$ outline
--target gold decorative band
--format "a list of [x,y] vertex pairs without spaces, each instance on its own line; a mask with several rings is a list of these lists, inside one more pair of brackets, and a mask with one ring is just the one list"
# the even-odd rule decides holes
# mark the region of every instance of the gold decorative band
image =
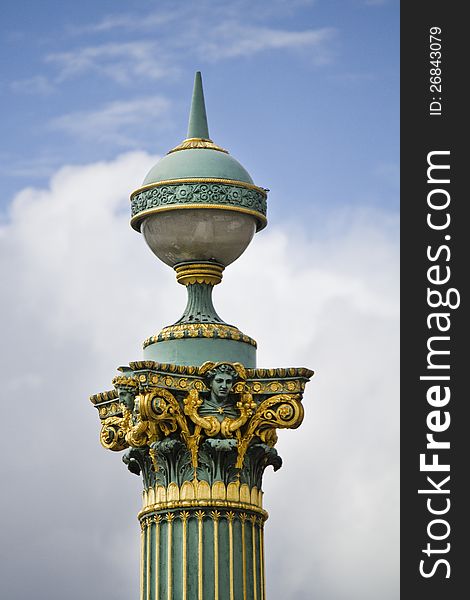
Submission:
[[243,333],[237,328],[233,326],[223,324],[201,323],[190,323],[186,324],[179,324],[166,327],[158,334],[147,338],[143,343],[143,349],[152,344],[173,339],[192,338],[214,338],[227,339],[247,343],[257,348],[257,342],[252,338]]
[[90,396],[90,401],[94,404],[100,404],[106,402],[110,402],[118,398],[118,393],[116,389],[108,391],[102,392]]
[[138,380],[132,377],[122,376],[115,376],[112,381],[112,382],[116,389],[122,388],[132,390],[136,390],[138,387]]
[[198,283],[203,283],[211,285],[216,285],[222,281],[222,273],[225,267],[223,265],[215,263],[191,263],[189,264],[183,264],[175,266],[176,276],[178,283],[188,286],[188,285]]
[[156,525],[156,534],[160,525],[165,522],[169,523],[174,521],[180,519],[182,523],[187,522],[192,517],[197,519],[201,526],[205,517],[212,519],[212,521],[217,521],[220,519],[226,519],[230,525],[237,518],[243,525],[249,521],[254,522],[262,534],[264,527],[264,523],[268,517],[268,513],[265,511],[260,512],[259,509],[245,508],[240,508],[236,511],[228,510],[223,507],[218,506],[216,510],[210,510],[213,506],[206,506],[207,510],[190,511],[178,509],[157,514],[151,511],[142,511],[138,516],[141,532],[146,533],[152,525]]
[[203,138],[187,138],[180,143],[180,144],[166,153],[169,154],[178,151],[190,149],[209,149],[219,151],[228,154],[228,151],[214,143],[212,140]]
[[[246,369],[246,375],[248,379],[253,380],[268,380],[274,378],[275,382],[266,381],[269,387],[270,391],[278,393],[285,391],[293,392],[295,390],[289,386],[286,387],[282,386],[283,381],[278,381],[280,378],[287,379],[289,384],[294,382],[290,380],[304,379],[309,379],[314,375],[314,371],[306,368],[298,368],[291,367],[287,368],[278,368],[268,369],[264,368]],[[165,374],[174,374],[187,376],[192,375],[197,376],[200,367],[194,366],[177,365],[172,363],[161,363],[150,360],[138,360],[129,363],[130,368],[136,371],[149,370],[158,371]],[[257,393],[264,393],[265,386],[258,386],[254,391]],[[145,382],[147,378],[141,379],[142,375],[139,375],[139,381]],[[275,389],[270,388],[275,383]],[[303,385],[301,391],[305,390]],[[224,327],[231,327],[227,325]],[[261,381],[255,383],[261,383]]]
[[174,184],[197,183],[216,183],[233,185],[257,191],[267,198],[267,192],[265,189],[250,183],[241,181],[223,178],[199,177],[191,177],[191,178],[163,180],[144,185],[132,192],[130,196],[130,200],[137,194],[143,191],[154,188]]
[[175,501],[159,505],[154,505],[150,506],[138,513],[138,518],[142,523],[151,515],[152,515],[156,512],[172,510],[203,509],[208,509],[239,510],[247,511],[258,514],[262,521],[266,521],[268,518],[268,512],[253,505],[239,502],[217,501],[212,502],[210,501]]
[[194,209],[212,209],[233,211],[251,215],[255,217],[261,223],[260,228],[261,229],[265,227],[267,223],[267,218],[258,211],[244,208],[243,207],[220,204],[204,204],[195,203],[191,204],[178,204],[166,206],[161,206],[142,211],[136,214],[130,221],[130,226],[140,232],[138,225],[146,216],[160,212],[175,210]]
[[173,509],[210,507],[229,508],[247,510],[258,513],[266,519],[268,515],[262,506],[263,492],[256,487],[250,488],[246,483],[232,482],[226,485],[221,481],[216,481],[211,485],[205,481],[192,480],[194,481],[185,481],[180,487],[175,483],[170,483],[167,487],[160,485],[156,485],[143,492],[143,509],[139,515],[139,520],[152,512]]

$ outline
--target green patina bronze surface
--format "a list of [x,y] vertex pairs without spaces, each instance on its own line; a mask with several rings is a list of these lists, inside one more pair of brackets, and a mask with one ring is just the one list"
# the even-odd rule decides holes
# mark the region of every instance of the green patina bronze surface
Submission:
[[256,342],[235,327],[226,323],[218,316],[212,302],[212,295],[213,285],[201,283],[195,283],[186,286],[188,294],[187,305],[182,316],[174,325],[166,327],[158,334],[147,339],[144,343],[144,359],[164,363],[170,363],[182,365],[200,365],[208,360],[216,361],[223,356],[228,362],[239,362],[249,368],[256,368]]
[[215,323],[226,324],[217,314],[212,301],[212,294],[213,286],[208,284],[200,283],[195,283],[186,286],[188,295],[187,304],[182,316],[174,325],[181,324]]
[[150,211],[166,210],[184,207],[213,206],[234,210],[251,211],[257,219],[257,230],[265,228],[267,207],[266,202],[267,190],[254,185],[251,177],[244,167],[225,150],[217,146],[210,140],[201,78],[198,72],[195,79],[188,129],[188,137],[183,143],[157,162],[144,179],[143,186],[131,194],[131,226],[139,232],[142,219]]
[[186,338],[166,340],[153,343],[147,345],[144,350],[144,358],[147,360],[153,360],[157,362],[169,362],[186,366],[193,365],[199,365],[209,360],[216,361],[217,357],[225,356],[229,362],[240,362],[251,368],[256,367],[256,349],[252,344],[231,339],[209,338],[209,339],[200,334],[196,339],[188,336]]
[[153,167],[145,178],[142,185],[144,186],[168,180],[177,179],[200,178],[219,178],[237,181],[253,185],[253,180],[244,167],[234,158],[229,154],[207,148],[196,148],[171,153],[165,156]]
[[306,384],[313,373],[307,369],[257,369],[230,362],[212,362],[199,366],[164,364],[145,360],[129,363],[114,380],[114,390],[94,395],[91,400],[98,410],[102,426],[100,437],[104,446],[115,451],[124,451],[123,460],[131,473],[142,476],[144,491],[144,505],[139,517],[142,530],[142,593],[145,600],[161,598],[227,600],[264,600],[264,558],[263,527],[267,514],[262,506],[262,475],[269,465],[278,470],[283,463],[276,450],[277,428],[297,428],[303,420],[302,395]]
[[[171,179],[181,179],[194,177],[215,178],[221,178],[253,184],[252,178],[243,166],[223,149],[214,145],[207,144],[194,150],[186,146],[184,150],[176,151],[171,151],[156,164],[144,178],[143,186]],[[187,139],[211,142],[209,134],[201,74],[197,72],[195,78],[187,134]]]
[[205,104],[201,72],[196,72],[192,98],[188,125],[187,138],[191,138],[210,139]]
[[[275,429],[300,426],[303,416],[303,410],[300,402],[305,385],[313,373],[307,369],[257,369],[229,363],[207,363],[201,366],[185,366],[144,360],[135,362],[120,369],[124,374],[115,378],[115,390],[93,396],[91,400],[98,410],[103,427],[102,436],[105,447],[114,450],[128,449],[123,459],[130,468],[143,473],[144,490],[157,484],[167,487],[171,482],[180,486],[186,481],[197,479],[212,484],[216,481],[245,483],[260,490],[263,471],[269,464],[278,469],[281,463],[274,446],[277,439]],[[196,454],[191,455],[191,445],[187,440],[198,431],[198,425],[189,416],[194,409],[187,402],[192,393],[196,391],[200,403],[198,411],[202,415],[211,414],[212,408],[204,411],[205,405],[218,407],[217,398],[211,401],[211,374],[218,369],[229,370],[231,381],[228,396],[236,417],[241,410],[240,401],[249,402],[247,417],[241,426],[229,432],[199,429]],[[247,443],[242,462],[236,467],[239,450],[245,439]],[[250,423],[254,423],[257,418],[261,419],[256,429],[249,436]],[[178,411],[189,432],[185,435],[177,416]],[[164,399],[167,392],[171,395],[170,401]],[[157,429],[149,428],[152,421]],[[197,455],[197,464],[191,459]]]
[[[254,513],[223,509],[216,511],[201,511],[201,516],[195,510],[186,515],[184,511],[171,511],[163,514],[155,513],[145,518],[142,523],[143,541],[143,578],[142,587],[143,597],[149,600],[166,599],[170,597],[179,600],[215,599],[224,600],[261,600],[265,599],[264,580],[264,566],[263,519]],[[171,526],[170,565],[169,560],[169,530]],[[216,556],[214,540],[217,536],[218,551]],[[199,576],[199,555],[201,555],[201,575]],[[184,569],[182,557],[186,553],[186,563]],[[185,541],[183,534],[184,525],[186,529]],[[201,534],[198,528],[201,521]]]
[[[101,425],[100,440],[104,448],[122,453],[122,460],[130,472],[143,478],[143,506],[139,516],[142,533],[141,548],[141,600],[265,600],[263,525],[268,516],[263,507],[262,477],[268,465],[278,470],[282,463],[275,447],[278,429],[297,428],[303,420],[302,393],[313,372],[305,368],[256,369],[256,342],[231,325],[225,324],[215,311],[211,296],[213,285],[220,282],[224,263],[201,257],[201,261],[182,258],[175,265],[178,281],[188,287],[188,303],[181,319],[144,342],[144,359],[119,368],[120,374],[113,379],[113,389],[92,396],[91,401],[98,411]],[[146,216],[159,211],[200,208],[213,215],[213,210],[238,211],[255,216],[258,231],[266,225],[266,190],[255,186],[251,177],[241,164],[210,140],[201,77],[199,72],[195,80],[187,138],[173,149],[150,170],[142,186],[131,195],[131,224],[138,232]]]

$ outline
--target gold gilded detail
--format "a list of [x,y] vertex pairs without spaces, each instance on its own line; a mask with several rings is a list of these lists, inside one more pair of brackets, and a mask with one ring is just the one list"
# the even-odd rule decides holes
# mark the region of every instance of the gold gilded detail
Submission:
[[[307,380],[311,378],[314,374],[312,370],[303,367],[299,368],[277,368],[273,369],[257,368],[246,368],[245,371],[247,382],[258,383],[262,384],[262,389],[263,393],[268,390],[263,386],[270,383],[270,379],[279,379],[288,381],[300,379]],[[200,368],[196,366],[179,365],[171,363],[160,363],[150,360],[138,360],[129,363],[130,368],[135,371],[140,371],[144,370],[162,374],[170,374],[199,377],[200,372]],[[117,394],[114,390],[110,392],[105,392],[102,394],[114,394],[113,398],[117,398]],[[102,395],[97,393],[93,398]],[[229,328],[234,326],[225,326]]]
[[187,600],[187,521],[190,515],[189,511],[183,511],[179,514],[182,521],[182,592],[183,596],[182,600]]
[[243,599],[247,600],[247,576],[246,553],[246,539],[245,524],[247,519],[247,515],[243,512],[239,517],[241,522],[242,534],[242,563],[243,585]]
[[220,511],[214,510],[215,511],[211,511],[210,515],[213,520],[214,521],[218,522],[219,518],[220,520],[221,515]]
[[247,393],[242,394],[240,400],[235,404],[240,413],[238,418],[225,417],[221,423],[216,416],[209,415],[204,417],[199,415],[198,410],[204,402],[195,388],[189,392],[187,397],[184,401],[184,412],[191,420],[195,425],[195,431],[199,434],[202,429],[208,437],[214,437],[220,433],[224,437],[228,438],[233,437],[233,433],[242,427],[248,420],[256,406],[254,402],[251,394]]
[[[182,576],[181,600],[192,598],[188,583],[188,521],[192,518],[197,519],[197,560],[198,600],[203,597],[203,584],[204,580],[203,565],[203,519],[208,516],[212,523],[213,552],[214,560],[213,566],[214,600],[221,595],[228,600],[234,600],[236,591],[234,577],[235,564],[234,529],[233,523],[237,519],[241,525],[242,545],[241,550],[244,597],[260,600],[265,600],[263,542],[263,518],[251,510],[247,512],[216,508],[206,512],[201,510],[193,511],[182,510],[141,517],[142,538],[141,555],[141,574],[144,578],[141,589],[145,600],[159,600],[159,580],[161,575],[166,578],[166,587],[165,600],[172,598],[175,577]],[[228,529],[228,588],[226,592],[220,592],[220,534],[219,523],[225,518]],[[166,555],[166,570],[161,574],[162,566],[160,562],[160,525],[165,520],[167,524],[166,542],[163,547]],[[177,559],[176,548],[173,548],[173,524],[178,518],[182,523],[180,552],[181,562]],[[248,577],[248,568],[251,563],[253,568]],[[179,575],[175,570],[179,564]],[[247,535],[250,544],[247,548]]]
[[[139,519],[145,519],[147,515],[151,514],[156,511],[172,510],[177,509],[184,510],[201,507],[214,510],[227,509],[247,510],[257,514],[260,519],[266,520],[268,515],[262,506],[262,492],[255,487],[250,489],[247,484],[241,484],[237,481],[230,483],[226,486],[223,482],[217,481],[211,486],[205,481],[196,480],[186,481],[179,487],[173,483],[166,487],[159,485],[149,489],[143,496],[144,503],[143,508],[139,515]],[[203,511],[198,511],[197,517],[202,519],[204,515]]]
[[198,600],[203,600],[203,519],[205,515],[204,511],[197,511],[196,514],[198,521]]
[[209,139],[201,138],[186,138],[177,146],[166,153],[168,154],[182,150],[195,149],[207,149],[214,150],[228,154],[228,151],[222,148]]
[[[255,519],[255,522],[261,527],[264,522],[268,517],[267,512],[253,505],[240,503],[212,502],[210,500],[191,506],[176,506],[176,502],[171,506],[162,506],[150,505],[140,512],[138,516],[142,530],[144,530],[152,524],[156,523],[158,518],[158,523],[168,519],[168,514],[171,514],[170,521],[180,517],[182,522],[194,517],[200,520],[210,516],[211,520],[225,518],[230,522],[236,517],[242,519],[241,515],[245,515],[243,518]],[[198,511],[193,509],[200,507]],[[205,510],[201,510],[202,506]],[[158,515],[155,511],[159,511]],[[169,510],[174,512],[167,512]]]
[[[131,201],[135,195],[143,191],[154,188],[174,184],[178,185],[188,183],[216,183],[232,185],[254,190],[267,197],[267,190],[256,185],[241,181],[223,178],[215,178],[211,177],[207,178],[203,177],[191,177],[193,178],[175,179],[164,180],[144,185],[132,192],[130,197]],[[206,205],[209,207],[214,205]],[[259,212],[253,211],[257,214]]]
[[236,327],[223,324],[201,323],[190,323],[188,324],[181,324],[173,325],[163,328],[159,334],[147,338],[143,343],[144,349],[151,344],[173,339],[203,337],[211,338],[232,339],[236,341],[242,341],[251,345],[257,348],[257,344],[255,340],[241,332]]
[[[176,398],[167,390],[163,388],[154,388],[153,390],[141,396],[140,405],[140,411],[141,423],[151,424],[155,427],[153,437],[147,439],[147,444],[169,435],[179,429],[180,434],[191,453],[191,461],[194,468],[197,468],[197,455],[200,439],[200,428],[196,427],[193,433],[190,432],[187,421]],[[155,453],[151,448],[150,452],[155,468],[158,469],[158,465],[155,460]],[[150,425],[146,426],[146,431],[150,429]]]
[[[247,368],[245,372],[246,380],[244,384],[248,392],[256,394],[272,394],[271,384],[275,383],[280,393],[300,393],[304,391],[306,382],[314,375],[314,371],[304,368],[253,369]],[[161,363],[148,360],[130,362],[130,367],[136,371],[150,371],[151,375],[148,384],[156,383],[151,378],[157,376],[159,384],[165,376],[164,384],[168,387],[176,389],[180,387],[179,381],[183,377],[188,379],[188,388],[195,387],[202,390],[207,389],[200,377],[200,367]],[[144,343],[144,348],[150,344],[165,339],[172,339],[172,332],[188,328],[188,331],[198,332],[203,330],[208,332],[209,337],[217,337],[217,330],[224,331],[230,337],[239,330],[234,326],[201,323],[200,324],[175,325],[164,328],[160,334],[147,339]],[[114,391],[97,394],[91,397],[93,404],[100,405],[110,401],[119,395]],[[256,342],[241,333],[243,340],[256,346]],[[105,394],[111,397],[101,399]]]
[[160,568],[160,531],[161,515],[154,515],[153,517],[155,525],[155,562],[154,595],[154,600],[159,600],[159,590]]
[[259,538],[260,560],[260,580],[261,596],[261,600],[265,600],[265,579],[264,556],[264,551],[263,528],[263,523],[260,519],[259,524]]
[[252,418],[250,420],[246,431],[243,436],[239,439],[238,450],[238,457],[235,467],[242,468],[246,452],[250,443],[255,436],[259,437],[263,442],[270,446],[274,446],[277,440],[276,428],[298,428],[302,422],[304,414],[304,410],[300,401],[301,397],[300,394],[280,394],[267,399],[261,402]]
[[[148,525],[146,533],[146,596],[147,600],[151,600],[151,587],[150,589],[151,581],[151,576],[150,578],[151,568],[151,526]],[[148,524],[150,525],[151,521],[150,519]]]
[[178,283],[188,286],[188,285],[198,283],[203,283],[211,285],[216,285],[222,281],[222,273],[225,267],[222,265],[215,263],[192,263],[190,264],[184,264],[175,266],[176,276]]
[[233,521],[235,517],[235,513],[231,511],[226,513],[226,518],[228,522],[229,534],[229,586],[230,600],[234,600],[234,559],[233,536]]
[[198,521],[202,521],[204,519],[205,515],[205,511],[199,510],[200,511],[196,511],[196,513],[195,513],[198,520]]
[[256,516],[252,514],[250,518],[252,525],[252,553],[253,575],[253,600],[257,600],[257,576],[256,565],[257,561],[256,544],[256,527],[255,529],[256,521]]
[[122,427],[123,419],[122,417],[115,416],[106,418],[102,424],[100,435],[100,442],[104,448],[115,451],[120,451],[126,448],[128,444],[125,438],[125,432]]
[[104,405],[98,404],[98,400],[101,395],[92,396],[91,401],[98,406],[99,414],[102,421],[102,425],[100,433],[100,442],[106,448],[115,451],[120,451],[127,448],[129,442],[126,438],[126,434],[131,426],[132,419],[132,415],[130,411],[120,398],[120,394],[127,394],[135,395],[138,390],[138,382],[135,377],[118,376],[113,379],[113,383],[116,388],[113,393],[109,392],[105,393],[107,398],[114,397],[113,400],[121,400],[111,402],[108,400],[104,400]]
[[138,386],[138,382],[135,377],[131,377],[119,375],[114,378],[112,382],[117,390],[121,389],[125,389],[137,392]]
[[[124,450],[128,447],[147,449],[155,471],[159,471],[161,466],[160,442],[171,436],[180,440],[189,450],[194,479],[199,467],[199,448],[206,440],[212,448],[232,449],[236,451],[235,469],[242,469],[247,451],[256,440],[272,448],[277,442],[277,428],[296,428],[302,423],[304,412],[301,400],[304,387],[313,372],[307,369],[248,369],[238,363],[206,362],[199,367],[157,363],[153,361],[138,361],[130,364],[133,376],[120,375],[113,380],[117,394],[108,393],[92,397],[101,419],[100,441],[105,448],[116,451]],[[200,480],[194,489],[194,482],[187,481],[183,490],[174,483],[171,492],[160,486],[145,493],[144,506],[176,508],[197,506],[206,501],[226,506],[230,503],[235,507],[261,506],[261,491],[242,486],[235,488],[233,482],[227,487],[217,480],[212,487]],[[215,373],[220,372],[232,374],[224,375],[230,386],[223,396],[217,396],[213,389]]]
[[107,391],[103,392],[90,396],[90,400],[94,405],[103,403],[108,402],[117,398],[118,398],[118,392],[115,390],[110,390],[112,391]]
[[145,542],[145,524],[142,520],[140,524],[141,528],[141,540],[140,563],[140,600],[145,600],[144,595],[144,578],[145,574],[144,569],[144,564]]
[[211,516],[213,520],[213,527],[214,559],[214,600],[219,600],[219,545],[218,524],[220,516],[220,512],[216,510],[211,512]]
[[173,600],[172,587],[172,556],[173,552],[172,543],[172,524],[174,517],[174,513],[167,513],[166,518],[168,523],[167,536],[167,596],[167,600]]

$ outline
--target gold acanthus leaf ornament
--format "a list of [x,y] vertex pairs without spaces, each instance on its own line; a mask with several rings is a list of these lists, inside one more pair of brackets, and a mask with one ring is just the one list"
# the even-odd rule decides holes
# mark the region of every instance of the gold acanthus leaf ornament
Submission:
[[125,438],[128,444],[133,447],[143,447],[158,439],[158,434],[155,426],[152,422],[139,419],[137,419],[127,432]]
[[233,437],[233,434],[240,431],[240,430],[247,422],[252,415],[254,410],[257,406],[255,402],[253,402],[253,397],[251,393],[246,392],[241,395],[241,400],[237,402],[236,406],[240,413],[240,416],[236,419],[226,417],[221,424],[221,434],[227,438]]
[[235,432],[239,431],[241,427],[246,424],[256,407],[256,403],[253,402],[253,396],[249,393],[245,393],[241,394],[241,400],[235,404],[240,414],[238,418],[225,417],[221,422],[213,415],[202,416],[198,413],[198,409],[202,406],[203,402],[197,389],[189,390],[188,396],[184,400],[184,412],[197,427],[201,428],[208,437],[213,437],[220,434],[225,438],[231,438]]
[[[195,387],[186,391],[185,396],[177,398],[167,388],[140,386],[137,382],[137,378],[122,377],[116,378],[115,383],[119,391],[119,413],[103,419],[100,435],[101,443],[105,448],[116,451],[123,450],[129,446],[139,448],[147,446],[151,449],[152,460],[157,471],[156,456],[151,445],[175,434],[182,440],[190,452],[192,468],[197,469],[199,448],[204,439],[218,437],[226,439],[236,438],[237,459],[234,467],[242,469],[249,446],[257,439],[271,447],[275,446],[277,439],[276,428],[296,428],[302,423],[304,412],[301,401],[302,393],[280,393],[269,397],[257,404],[247,386],[245,368],[237,363],[231,363],[239,378],[233,385],[231,396],[233,400],[231,415],[222,417],[223,411],[217,416],[207,409],[199,411],[204,404],[204,395]],[[206,375],[221,363],[206,362],[198,368],[199,375]],[[140,394],[133,395],[140,389]]]
[[195,427],[192,433],[189,427],[189,424],[180,405],[174,395],[164,388],[155,388],[149,392],[142,395],[140,402],[140,410],[141,418],[148,420],[156,425],[156,434],[149,444],[169,435],[178,430],[183,440],[190,451],[192,467],[196,468],[198,463],[197,457],[199,445],[201,437],[201,427]]
[[105,419],[102,423],[100,434],[100,442],[104,448],[114,451],[121,451],[128,447],[128,444],[125,438],[126,431],[123,425],[123,418],[118,416],[113,416]]
[[293,429],[299,427],[303,420],[304,412],[300,394],[279,394],[263,401],[258,407],[256,411],[249,421],[248,426],[242,437],[238,439],[238,455],[236,464],[236,468],[242,468],[245,455],[250,443],[255,437],[259,437],[261,441],[272,447],[274,446],[277,440],[276,428],[289,428]]
[[195,389],[189,391],[188,395],[184,400],[184,411],[185,413],[197,427],[204,430],[205,434],[209,437],[213,437],[219,434],[221,425],[218,419],[214,416],[209,415],[204,417],[198,414],[199,407],[204,403],[201,397],[200,399],[199,392]]

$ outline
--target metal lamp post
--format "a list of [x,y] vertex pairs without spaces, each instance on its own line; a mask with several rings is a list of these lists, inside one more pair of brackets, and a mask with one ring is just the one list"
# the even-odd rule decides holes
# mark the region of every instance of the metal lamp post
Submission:
[[143,507],[138,516],[141,526],[141,600],[264,600],[265,592],[263,525],[268,516],[263,507],[262,477],[266,466],[281,467],[281,460],[275,448],[278,428],[297,428],[303,420],[302,393],[313,372],[305,368],[256,369],[256,342],[218,316],[212,302],[212,287],[221,282],[223,270],[243,253],[256,232],[266,227],[266,190],[255,185],[247,171],[226,151],[209,138],[201,75],[196,73],[187,138],[159,161],[149,172],[141,187],[131,195],[131,226],[142,234],[155,255],[175,270],[177,281],[187,287],[188,302],[181,319],[144,341],[144,358],[118,369],[119,373],[113,380],[114,389],[91,396],[101,421],[100,441],[107,450],[124,451],[123,460],[130,472],[143,477]]

